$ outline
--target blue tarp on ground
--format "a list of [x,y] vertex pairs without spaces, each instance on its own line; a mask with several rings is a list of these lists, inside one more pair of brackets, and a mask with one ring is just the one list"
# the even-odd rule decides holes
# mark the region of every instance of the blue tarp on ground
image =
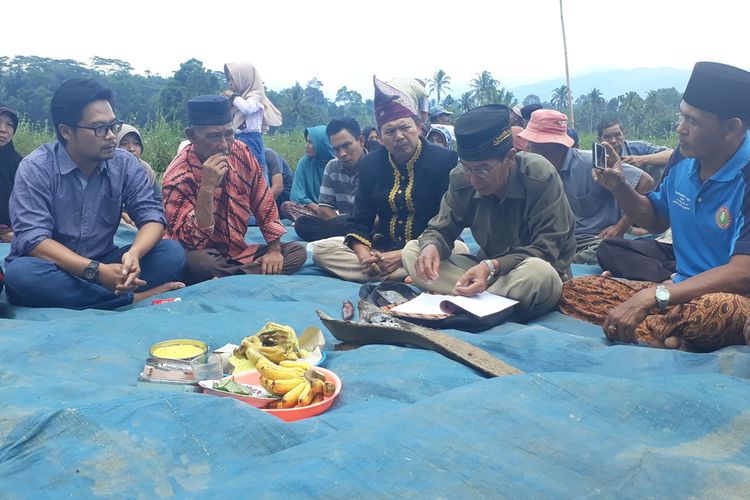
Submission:
[[[338,317],[342,300],[356,300],[359,285],[326,277],[308,262],[301,274],[289,277],[242,276],[210,281],[169,295],[182,297],[182,302],[159,305],[139,304],[114,312],[14,308],[2,298],[0,328],[0,493],[3,498],[116,496],[126,498],[229,496],[272,498],[309,496],[453,498],[476,497],[746,497],[750,484],[750,366],[747,347],[730,347],[711,354],[694,354],[606,343],[598,327],[553,312],[530,324],[507,323],[480,334],[448,332],[483,348],[527,373],[491,380],[434,352],[391,346],[368,346],[350,351],[332,351],[336,340],[323,328],[314,312],[318,308]],[[198,338],[214,347],[237,342],[269,321],[289,324],[299,332],[307,326],[320,326],[326,335],[327,367],[342,377],[343,391],[330,410],[320,416],[289,424],[235,400],[196,394],[155,391],[135,385],[150,345],[169,338]],[[121,230],[120,243],[132,236]]]

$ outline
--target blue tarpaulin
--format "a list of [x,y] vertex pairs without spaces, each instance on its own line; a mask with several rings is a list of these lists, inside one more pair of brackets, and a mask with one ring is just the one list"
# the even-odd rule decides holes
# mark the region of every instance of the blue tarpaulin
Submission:
[[[730,347],[706,355],[607,343],[598,327],[552,312],[529,324],[506,323],[478,335],[451,330],[447,332],[486,350],[526,373],[491,379],[431,351],[395,346],[367,346],[348,351],[333,351],[336,341],[317,319],[316,308],[339,318],[342,300],[357,301],[359,285],[325,276],[308,261],[301,274],[293,276],[240,276],[214,280],[164,295],[182,301],[152,306],[149,301],[115,311],[77,311],[21,308],[0,304],[0,376],[0,498],[122,497],[134,498],[211,496],[273,498],[299,497],[430,498],[671,497],[746,497],[750,486],[750,366],[747,346]],[[339,374],[344,388],[329,412],[291,424],[233,399],[144,388],[136,383],[151,344],[171,338],[196,338],[216,348],[254,333],[268,321],[288,324],[298,332],[311,325],[322,328],[327,339],[325,367]],[[133,234],[121,229],[117,243],[126,243]],[[596,269],[577,267],[578,275]],[[257,241],[257,228],[248,237]]]

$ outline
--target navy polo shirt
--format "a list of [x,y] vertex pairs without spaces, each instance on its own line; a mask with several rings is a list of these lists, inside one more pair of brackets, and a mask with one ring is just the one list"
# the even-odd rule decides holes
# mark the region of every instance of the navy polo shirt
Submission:
[[743,143],[730,160],[705,182],[701,183],[698,159],[686,158],[675,164],[658,190],[647,194],[659,215],[669,218],[672,227],[677,274],[673,281],[679,282],[705,271],[728,263],[732,255],[739,254],[750,254],[750,228],[747,220],[750,215],[750,204],[743,205],[750,194],[747,179],[750,174],[750,134],[746,134]]

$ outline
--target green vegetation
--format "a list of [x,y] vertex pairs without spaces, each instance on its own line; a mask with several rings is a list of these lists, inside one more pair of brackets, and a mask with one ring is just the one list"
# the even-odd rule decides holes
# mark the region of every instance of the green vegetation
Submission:
[[[144,139],[144,157],[159,173],[164,170],[176,153],[178,145],[183,138],[186,101],[196,95],[217,93],[226,87],[223,72],[206,69],[201,61],[191,59],[181,64],[171,77],[133,74],[130,64],[122,60],[94,57],[86,64],[71,60],[58,60],[32,56],[0,57],[0,101],[18,110],[23,118],[15,139],[16,147],[25,155],[41,144],[55,139],[49,121],[49,104],[54,91],[64,80],[75,77],[92,77],[102,79],[116,92],[115,108],[119,117],[138,128]],[[265,137],[265,143],[282,155],[293,168],[304,152],[303,128],[327,123],[334,117],[353,116],[364,127],[374,123],[371,98],[364,100],[361,94],[344,86],[338,89],[332,102],[322,92],[323,83],[314,77],[304,86],[297,82],[291,87],[277,91],[267,89],[267,95],[282,113],[284,123]],[[597,122],[603,118],[612,116],[620,119],[630,139],[641,138],[660,144],[675,145],[674,120],[681,96],[674,88],[651,90],[645,98],[632,91],[606,101],[596,87],[575,100],[574,113],[581,146],[585,148],[592,142]],[[519,103],[518,97],[508,90],[488,71],[477,72],[469,84],[471,90],[455,98],[449,93],[455,82],[440,68],[425,84],[431,96],[431,104],[439,103],[455,113],[454,118],[477,105],[499,103],[511,106]],[[566,111],[568,90],[563,84],[546,101],[535,95],[527,95],[521,104],[539,103],[546,107]]]
[[[183,127],[177,122],[169,121],[161,115],[156,120],[147,122],[145,126],[139,128],[145,145],[143,157],[158,173],[162,173],[176,154],[179,143],[184,139]],[[26,120],[22,120],[19,124],[19,128],[14,138],[14,146],[24,157],[40,145],[57,139],[46,123],[33,124]],[[280,153],[294,169],[298,160],[304,152],[304,140],[303,129],[286,132],[278,133],[265,137],[265,145]]]

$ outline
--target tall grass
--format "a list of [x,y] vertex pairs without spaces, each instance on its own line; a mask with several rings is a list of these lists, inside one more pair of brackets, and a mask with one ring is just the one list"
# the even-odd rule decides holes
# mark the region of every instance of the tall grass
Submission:
[[264,136],[264,144],[278,153],[284,158],[292,169],[296,169],[297,163],[304,153],[305,140],[304,136],[304,132],[302,128],[282,133],[274,133],[270,135]]
[[[147,122],[145,126],[139,129],[143,139],[144,147],[143,157],[159,174],[163,173],[176,154],[179,143],[184,139],[184,127],[181,123],[168,120],[163,116],[159,115],[153,120]],[[296,168],[297,163],[304,153],[305,140],[302,128],[280,133],[274,133],[264,136],[264,142],[267,147],[273,149],[285,159],[292,169]],[[56,139],[48,123],[34,124],[22,119],[14,139],[15,148],[24,156],[40,145]],[[580,148],[588,150],[596,139],[596,133],[581,133],[579,139]],[[642,138],[654,144],[675,147],[677,139],[651,138]]]
[[[634,138],[630,137],[626,137],[626,140],[639,140],[646,141],[652,144],[662,146],[666,146],[671,148],[675,148],[677,142],[676,135],[668,138],[646,137]],[[596,133],[585,132],[583,133],[579,133],[579,148],[585,150],[590,150],[593,144],[597,139]]]
[[[149,163],[155,170],[159,174],[163,173],[176,154],[180,142],[185,139],[184,126],[180,123],[166,119],[162,114],[139,128],[144,144],[143,159]],[[50,123],[32,123],[22,118],[19,123],[18,129],[13,139],[15,147],[24,157],[40,145],[57,140]],[[263,137],[266,146],[273,149],[282,156],[293,169],[304,152],[305,141],[302,129],[281,133],[275,133]]]
[[52,131],[50,124],[46,122],[40,123],[32,123],[21,117],[17,131],[13,138],[13,142],[16,150],[24,157],[39,146],[46,143],[56,140],[56,136]]

